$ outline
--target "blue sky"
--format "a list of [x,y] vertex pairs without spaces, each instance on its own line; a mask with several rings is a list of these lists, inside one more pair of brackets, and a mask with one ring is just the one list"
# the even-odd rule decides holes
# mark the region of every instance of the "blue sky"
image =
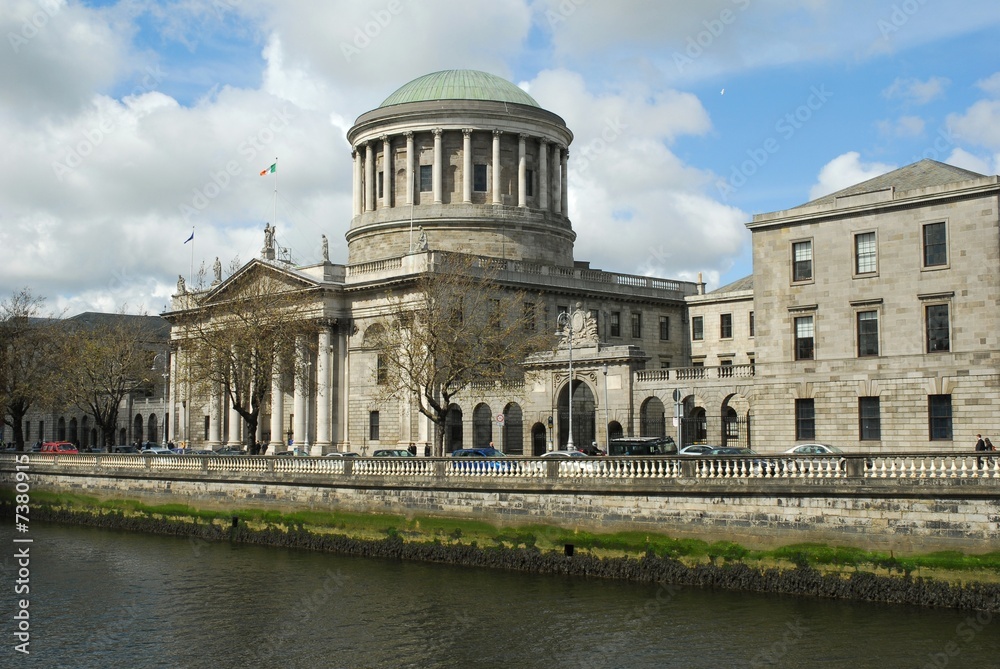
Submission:
[[[480,69],[505,77],[528,90],[543,106],[564,117],[576,136],[570,150],[570,214],[577,232],[576,257],[602,269],[693,280],[701,273],[711,289],[750,274],[750,235],[744,226],[753,214],[788,208],[924,157],[993,175],[1000,171],[1000,3],[985,1],[706,0],[699,2],[640,0],[467,0],[343,0],[321,3],[269,0],[131,0],[92,2],[73,0],[8,0],[0,20],[6,54],[0,60],[0,138],[8,151],[0,177],[0,299],[25,286],[47,299],[51,309],[69,314],[90,310],[158,313],[168,304],[179,274],[196,286],[198,270],[219,258],[227,269],[258,255],[264,224],[273,218],[273,182],[257,173],[279,157],[278,241],[301,264],[319,261],[321,234],[330,238],[332,261],[347,262],[344,235],[350,222],[351,164],[345,133],[355,118],[419,75],[443,69]],[[194,228],[195,243],[183,244]]]

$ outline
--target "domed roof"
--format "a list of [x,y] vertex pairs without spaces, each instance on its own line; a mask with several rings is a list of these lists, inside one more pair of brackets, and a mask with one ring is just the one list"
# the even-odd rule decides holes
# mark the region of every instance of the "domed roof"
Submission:
[[472,70],[446,70],[425,75],[405,84],[385,99],[379,108],[413,102],[443,100],[477,100],[507,102],[536,107],[541,107],[530,95],[512,83],[500,77],[485,72]]

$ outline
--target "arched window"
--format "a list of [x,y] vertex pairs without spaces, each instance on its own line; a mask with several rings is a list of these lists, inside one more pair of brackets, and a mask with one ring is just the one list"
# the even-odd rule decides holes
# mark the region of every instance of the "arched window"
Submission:
[[493,440],[492,432],[493,420],[491,409],[488,405],[481,403],[475,407],[473,414],[473,448],[487,447]]
[[541,422],[533,424],[531,432],[532,444],[532,455],[537,457],[546,452],[547,446],[547,434],[545,426]]
[[665,436],[666,432],[665,421],[665,410],[662,401],[656,397],[650,397],[642,403],[640,410],[640,436],[645,437],[660,437]]
[[157,431],[157,418],[155,413],[151,413],[147,420],[147,430],[148,440],[152,442],[159,442]]
[[445,422],[444,449],[446,453],[463,448],[463,428],[462,430],[463,413],[461,409],[458,405],[453,404],[449,407]]
[[503,437],[503,446],[502,450],[507,454],[512,455],[523,455],[523,417],[521,407],[516,403],[509,403],[504,410],[504,422],[502,427]]

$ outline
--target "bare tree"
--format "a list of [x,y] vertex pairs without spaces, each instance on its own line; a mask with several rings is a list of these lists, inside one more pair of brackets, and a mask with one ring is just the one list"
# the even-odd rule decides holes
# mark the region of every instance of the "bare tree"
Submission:
[[[228,405],[242,416],[245,427],[243,439],[249,453],[256,454],[259,447],[256,438],[261,409],[271,388],[272,373],[278,360],[295,360],[296,336],[315,330],[315,324],[309,321],[311,310],[308,296],[303,293],[304,288],[283,280],[266,263],[254,262],[241,269],[221,293],[203,301],[192,309],[179,312],[169,317],[179,329],[180,345],[183,352],[183,373],[197,396],[210,397],[224,391]],[[300,376],[308,374],[308,368],[294,369],[293,373]]]
[[69,331],[63,357],[66,400],[92,416],[106,446],[115,445],[120,406],[132,394],[151,387],[152,362],[158,349],[163,349],[166,342],[163,334],[153,329],[155,322],[163,323],[158,318],[141,315],[126,315],[123,310],[117,314],[86,313],[65,321]]
[[552,335],[537,327],[535,305],[537,299],[528,293],[503,286],[498,279],[503,262],[466,255],[435,253],[436,264],[420,275],[409,289],[389,295],[387,312],[366,332],[365,343],[374,349],[378,357],[375,379],[381,401],[393,397],[406,401],[416,397],[420,412],[435,424],[434,456],[444,454],[444,429],[451,400],[474,382],[508,382],[524,379],[524,362],[529,355],[551,347]]
[[4,424],[12,427],[14,444],[18,450],[24,450],[23,420],[32,408],[52,406],[57,402],[57,392],[61,386],[58,372],[61,331],[59,319],[41,315],[44,298],[33,295],[28,288],[23,288],[0,304],[0,414]]

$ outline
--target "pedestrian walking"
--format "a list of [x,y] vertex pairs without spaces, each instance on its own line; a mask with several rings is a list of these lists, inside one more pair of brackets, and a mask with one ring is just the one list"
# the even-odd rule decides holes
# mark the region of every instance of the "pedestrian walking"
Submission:
[[[986,446],[986,442],[981,434],[977,434],[977,441],[974,449],[978,452],[984,452],[987,450]],[[977,458],[977,469],[983,469],[983,459],[981,456]]]

